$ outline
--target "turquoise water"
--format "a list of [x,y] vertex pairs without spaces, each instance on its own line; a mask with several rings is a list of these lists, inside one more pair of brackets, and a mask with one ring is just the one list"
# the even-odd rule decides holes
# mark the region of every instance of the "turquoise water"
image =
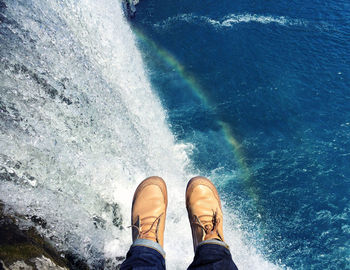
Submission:
[[[84,260],[94,269],[112,269],[122,261],[131,243],[129,220],[132,194],[140,181],[151,175],[161,175],[168,184],[169,200],[165,238],[168,269],[184,269],[193,259],[190,229],[185,208],[184,194],[189,177],[199,174],[209,177],[217,185],[224,204],[225,222],[224,227],[225,239],[231,247],[232,255],[239,269],[350,269],[350,204],[349,200],[350,74],[350,5],[344,1],[275,2],[257,1],[196,2],[143,0],[137,7],[136,17],[131,21],[126,20],[120,3],[111,0],[19,1],[0,1],[0,200],[5,203],[7,211],[21,213],[20,226],[33,225],[59,249],[71,253]],[[32,221],[46,220],[46,227]]]
[[276,1],[203,1],[199,2],[177,1],[149,1],[141,2],[132,24],[142,35],[139,40],[152,82],[168,114],[170,125],[178,141],[194,143],[195,147],[190,157],[201,173],[212,178],[219,187],[232,211],[238,214],[251,241],[255,241],[264,254],[272,261],[282,263],[294,269],[349,269],[350,241],[349,228],[350,212],[350,172],[349,168],[350,130],[350,4],[346,1]]

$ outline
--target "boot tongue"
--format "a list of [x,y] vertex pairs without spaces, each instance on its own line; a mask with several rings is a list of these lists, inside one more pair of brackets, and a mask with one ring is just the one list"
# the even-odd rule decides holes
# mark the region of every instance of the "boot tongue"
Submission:
[[217,232],[217,229],[211,225],[208,224],[204,226],[205,234],[206,232],[204,239],[204,240],[215,239],[220,239],[220,238]]
[[207,221],[202,223],[206,223],[203,227],[205,234],[204,240],[215,239],[217,239],[221,241],[221,237],[219,236],[218,229],[218,225],[220,222],[220,218],[219,220],[215,214],[214,215],[211,221],[209,222]]
[[206,233],[207,234],[211,233],[213,229],[213,228],[212,224],[206,224],[204,227],[204,229]]
[[154,228],[149,229],[144,231],[146,232],[141,232],[139,236],[139,238],[152,240],[153,241],[158,242],[157,231],[156,233],[156,228]]

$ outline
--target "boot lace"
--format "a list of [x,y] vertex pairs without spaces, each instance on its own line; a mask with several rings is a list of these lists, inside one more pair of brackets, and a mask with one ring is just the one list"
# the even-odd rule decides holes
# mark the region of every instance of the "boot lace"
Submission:
[[218,230],[218,226],[221,221],[219,217],[218,216],[217,211],[212,210],[214,214],[210,215],[204,215],[198,216],[194,215],[193,218],[192,224],[199,226],[202,230],[203,232],[202,237],[202,241],[207,240],[205,239],[220,238],[217,240],[223,241],[223,239]]
[[[142,218],[141,220],[139,216],[138,215],[136,222],[131,226],[132,228],[137,230],[138,234],[137,239],[142,238],[152,239],[156,240],[157,243],[159,243],[158,235],[158,231],[161,217],[164,213],[163,213],[158,216],[159,217],[154,216],[150,216]],[[151,226],[148,228],[149,224]]]

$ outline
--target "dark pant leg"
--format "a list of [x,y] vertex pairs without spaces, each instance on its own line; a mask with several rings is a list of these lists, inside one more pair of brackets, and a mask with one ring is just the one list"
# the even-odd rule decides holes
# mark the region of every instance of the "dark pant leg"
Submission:
[[157,251],[155,249],[143,246],[132,246],[128,252],[125,260],[122,264],[120,270],[127,270],[131,269],[136,270],[165,270],[165,260],[163,256]]
[[238,270],[232,259],[229,249],[221,245],[215,244],[205,244],[198,246],[195,255],[194,259],[192,263],[187,270],[209,270],[213,269],[218,270]]

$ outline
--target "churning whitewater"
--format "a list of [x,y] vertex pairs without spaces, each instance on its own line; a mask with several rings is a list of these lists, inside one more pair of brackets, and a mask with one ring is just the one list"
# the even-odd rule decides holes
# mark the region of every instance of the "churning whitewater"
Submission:
[[[132,196],[137,184],[147,176],[158,175],[164,178],[168,185],[169,203],[165,235],[165,249],[167,253],[167,265],[169,269],[183,269],[190,263],[193,256],[190,229],[185,208],[184,194],[187,180],[199,172],[192,168],[188,155],[193,147],[176,141],[167,124],[166,113],[152,90],[140,53],[137,49],[133,34],[124,16],[120,2],[110,0],[54,1],[1,1],[0,28],[0,80],[1,90],[0,109],[1,117],[0,150],[0,199],[7,207],[8,211],[14,211],[29,219],[20,221],[23,226],[32,225],[29,218],[36,215],[47,222],[46,228],[34,224],[41,233],[51,240],[59,250],[72,252],[84,259],[93,269],[108,261],[113,265],[119,265],[131,244],[130,219],[130,209]],[[238,225],[239,221],[232,210],[225,209],[225,237],[230,246],[233,258],[240,269],[264,268],[268,269],[279,268],[264,260],[253,247],[245,242]]]

